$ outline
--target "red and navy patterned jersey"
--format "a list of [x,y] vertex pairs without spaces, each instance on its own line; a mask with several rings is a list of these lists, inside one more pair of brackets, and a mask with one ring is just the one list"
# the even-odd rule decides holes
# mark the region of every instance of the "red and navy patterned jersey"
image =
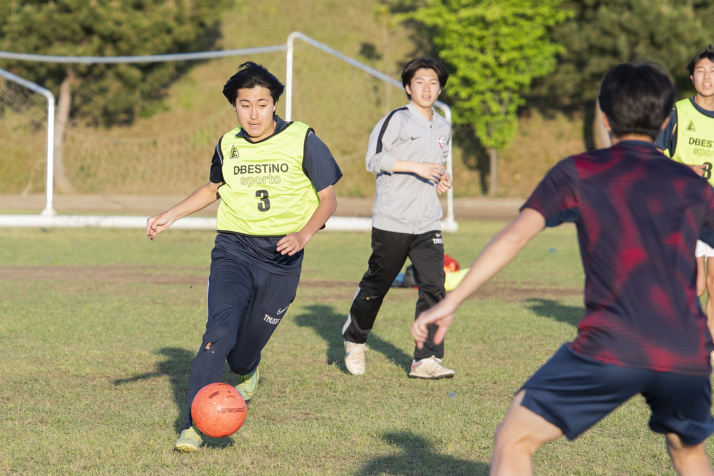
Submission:
[[693,375],[710,374],[709,353],[712,348],[712,339],[696,294],[696,261],[694,257],[696,240],[714,226],[714,189],[689,168],[664,156],[650,142],[624,141],[612,147],[564,159],[550,170],[523,207],[534,209],[545,217],[547,227],[567,221],[576,223],[582,261],[586,277],[584,294],[586,314],[578,326],[578,337],[569,345],[574,352],[601,362],[624,366]]

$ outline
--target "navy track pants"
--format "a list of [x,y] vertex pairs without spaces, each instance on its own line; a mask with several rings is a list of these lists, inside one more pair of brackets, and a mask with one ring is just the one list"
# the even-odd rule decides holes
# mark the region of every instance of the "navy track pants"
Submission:
[[221,381],[225,361],[233,373],[244,375],[253,371],[260,364],[261,352],[295,298],[300,275],[280,275],[270,273],[250,263],[236,260],[217,245],[213,250],[207,294],[207,322],[201,345],[192,365],[188,394],[188,409],[182,429],[188,429],[192,423],[190,412],[191,403],[197,392],[206,385]]

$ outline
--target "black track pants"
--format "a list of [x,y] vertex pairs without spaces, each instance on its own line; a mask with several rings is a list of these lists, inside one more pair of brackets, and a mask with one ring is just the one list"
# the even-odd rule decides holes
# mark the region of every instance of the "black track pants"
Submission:
[[[418,235],[390,232],[372,228],[372,254],[369,259],[368,268],[361,281],[352,303],[348,317],[343,329],[343,336],[346,340],[358,343],[364,343],[373,326],[382,303],[394,280],[398,276],[408,257],[414,269],[414,275],[418,288],[418,298],[416,306],[415,318],[445,297],[444,283],[445,279],[444,264],[444,251],[441,231],[432,231]],[[430,325],[428,338],[423,348],[414,350],[414,360],[431,357],[444,358],[444,344],[435,345],[433,341],[436,325]]]

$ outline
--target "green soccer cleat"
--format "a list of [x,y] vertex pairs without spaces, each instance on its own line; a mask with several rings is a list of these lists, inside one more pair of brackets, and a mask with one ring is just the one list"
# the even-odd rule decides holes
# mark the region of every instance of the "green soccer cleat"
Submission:
[[181,432],[180,436],[175,445],[175,450],[182,452],[198,452],[201,444],[202,444],[203,440],[199,431],[193,425],[191,427]]
[[257,367],[254,371],[249,374],[245,375],[238,375],[238,383],[236,386],[236,388],[243,398],[246,403],[251,399],[256,390],[259,379],[259,371]]

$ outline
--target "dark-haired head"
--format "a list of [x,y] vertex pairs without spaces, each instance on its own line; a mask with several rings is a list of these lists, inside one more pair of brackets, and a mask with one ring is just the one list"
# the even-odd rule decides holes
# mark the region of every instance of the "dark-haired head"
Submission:
[[[443,89],[447,82],[449,75],[445,67],[442,62],[436,59],[425,57],[419,57],[408,62],[405,66],[402,72],[402,82],[404,87],[410,85],[415,73],[420,69],[431,69],[436,72],[441,88]],[[411,99],[411,95],[407,93],[408,98]]]
[[712,45],[708,45],[708,47],[704,50],[699,53],[691,60],[687,66],[690,76],[693,76],[694,70],[698,63],[704,59],[708,59],[714,63],[714,48],[712,48]]
[[675,98],[675,89],[673,83],[665,72],[655,64],[649,63],[638,65],[624,63],[611,68],[603,77],[598,98],[601,110],[606,116],[614,136],[619,137],[629,134],[636,134],[649,136],[652,140],[656,139],[662,125],[671,112]]
[[235,106],[238,89],[249,89],[260,86],[268,89],[274,102],[277,103],[284,90],[284,86],[268,69],[261,65],[249,61],[240,65],[238,72],[229,79],[224,86],[223,93],[231,105]]

